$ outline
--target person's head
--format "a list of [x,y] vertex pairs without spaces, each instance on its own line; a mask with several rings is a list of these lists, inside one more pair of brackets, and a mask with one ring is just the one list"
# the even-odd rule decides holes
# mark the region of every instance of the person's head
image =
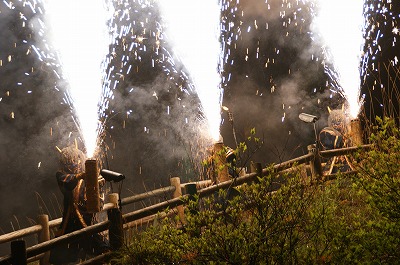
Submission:
[[347,132],[348,120],[345,113],[344,109],[344,105],[343,104],[341,109],[331,109],[328,107],[329,114],[328,119],[328,126],[333,128],[343,134],[344,134]]
[[86,158],[86,157],[82,151],[78,149],[77,149],[74,145],[63,148],[61,151],[60,158],[60,169],[66,173],[79,173],[84,171],[84,165]]

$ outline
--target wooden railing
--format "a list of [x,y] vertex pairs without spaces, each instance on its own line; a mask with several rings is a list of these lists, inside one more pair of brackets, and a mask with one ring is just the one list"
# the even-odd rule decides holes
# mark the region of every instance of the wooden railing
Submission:
[[[115,193],[110,196],[110,203],[104,204],[103,211],[107,211],[108,220],[90,226],[56,238],[50,239],[50,230],[55,227],[60,225],[61,218],[49,221],[47,215],[40,215],[38,219],[38,224],[30,227],[6,234],[0,236],[0,244],[11,242],[11,254],[4,256],[0,258],[0,264],[26,264],[31,261],[40,260],[40,264],[48,264],[49,252],[52,248],[72,241],[83,237],[88,236],[108,230],[108,233],[111,249],[116,250],[122,246],[123,242],[123,227],[128,228],[130,223],[155,215],[167,209],[171,209],[176,208],[179,215],[183,215],[182,205],[184,205],[192,195],[197,194],[200,198],[209,196],[222,189],[225,189],[254,181],[258,177],[262,177],[271,170],[266,168],[262,169],[259,164],[258,167],[252,167],[252,172],[236,178],[210,186],[211,181],[206,181],[181,184],[179,178],[171,178],[171,186],[158,189],[141,194],[121,199],[122,206],[137,202],[154,197],[164,196],[165,201],[137,210],[128,213],[122,214],[118,205],[118,197]],[[326,151],[319,151],[313,145],[309,147],[309,153],[294,159],[274,165],[273,168],[275,172],[279,172],[289,169],[295,165],[299,165],[307,163],[310,165],[312,176],[316,178],[321,177],[321,158],[327,159],[332,157],[351,154],[362,149],[369,149],[371,145],[366,145]],[[38,235],[38,244],[28,247],[25,246],[25,241],[20,239],[32,235]],[[83,264],[91,264],[107,258],[110,254],[104,254],[82,263]]]

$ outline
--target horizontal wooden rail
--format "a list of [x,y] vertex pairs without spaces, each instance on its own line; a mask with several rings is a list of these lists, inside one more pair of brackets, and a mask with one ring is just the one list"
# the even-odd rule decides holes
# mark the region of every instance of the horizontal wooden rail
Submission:
[[193,183],[195,183],[198,190],[209,186],[213,183],[212,182],[211,180],[203,180],[201,181],[197,181]]
[[112,252],[108,252],[92,258],[88,260],[84,261],[80,263],[79,264],[79,265],[96,264],[105,264],[104,261],[108,260],[112,256]]
[[22,229],[6,234],[0,236],[0,244],[12,241],[13,240],[27,236],[33,234],[40,232],[42,230],[42,226],[40,225],[35,225],[30,227]]
[[73,240],[81,238],[85,236],[90,236],[97,233],[104,231],[108,229],[111,221],[107,221],[103,221],[93,225],[87,227],[58,237],[42,243],[32,246],[27,248],[27,254],[28,258],[50,250],[54,247],[62,244],[67,243]]
[[121,200],[121,204],[124,205],[125,205],[137,202],[146,199],[158,196],[169,194],[175,191],[175,187],[173,186],[168,186],[166,187],[161,188],[151,191],[147,192],[129,197],[124,198]]
[[[39,225],[35,225],[30,227],[22,229],[12,232],[2,235],[0,235],[0,244],[12,241],[13,240],[37,233],[41,231],[43,226]],[[49,221],[49,227],[51,228],[60,225],[62,221],[62,218],[58,218],[53,220]]]
[[[290,168],[296,164],[298,165],[306,163],[311,161],[314,157],[314,155],[310,153],[305,155],[304,155],[297,158],[280,163],[273,166],[276,173],[277,172]],[[263,172],[267,170],[263,169]]]
[[[125,198],[121,200],[121,205],[126,205],[146,199],[158,196],[163,195],[169,194],[175,191],[175,187],[173,186],[166,187],[140,194]],[[42,230],[42,225],[35,225],[30,227],[22,229],[2,235],[0,235],[0,244],[10,242],[17,239],[27,236],[31,235],[36,234]],[[49,228],[53,228],[60,225],[62,221],[62,218],[58,218],[53,220],[49,221]],[[112,203],[106,203],[101,211],[106,211],[116,206]]]
[[[109,228],[110,221],[105,221],[98,223],[76,231],[61,236],[50,240],[27,248],[26,250],[28,259],[39,255],[44,252],[49,251],[53,248],[62,244],[70,242],[73,240],[78,239],[85,236],[90,236],[97,233],[104,231]],[[0,258],[0,264],[9,264],[11,261],[11,255],[7,255]]]
[[148,216],[151,215],[156,214],[168,208],[174,208],[176,207],[184,204],[189,195],[183,195],[183,196],[171,199],[170,200],[155,204],[151,206],[125,214],[123,216],[124,223],[129,223]]
[[[168,186],[162,188],[125,198],[121,200],[121,205],[126,205],[150,198],[171,193],[175,191],[175,186]],[[41,225],[36,225],[31,227],[23,229],[6,234],[0,236],[0,244],[4,243],[33,234],[37,233],[41,231]],[[363,145],[358,147],[352,147],[337,149],[322,151],[319,152],[322,158],[330,158],[335,156],[351,154],[361,149],[367,149],[371,148],[371,145]],[[308,162],[313,159],[313,154],[307,154],[297,158],[280,163],[273,166],[275,171],[278,172],[289,168],[296,164],[300,165]],[[253,181],[257,174],[248,174],[235,179],[235,186],[240,185],[248,181]],[[211,192],[228,187],[233,183],[228,181],[227,183],[221,183],[215,186],[209,188]],[[49,227],[51,228],[60,225],[62,218],[60,218],[49,221]],[[210,180],[195,182],[198,187],[209,184]],[[114,207],[114,205],[110,203],[104,205],[103,211]],[[263,175],[268,171],[263,168]],[[207,188],[206,190],[203,192],[207,192]]]
[[[180,197],[171,199],[157,204],[138,210],[123,215],[124,223],[132,222],[151,215],[156,214],[169,208],[174,208],[178,206],[183,205],[188,200],[190,195],[187,194]],[[221,189],[225,189],[243,184],[252,181],[257,177],[257,173],[252,173],[227,181],[208,187],[199,190],[197,194],[200,198],[208,196],[216,192]]]
[[129,222],[125,222],[123,226],[123,230],[128,230],[131,228],[136,228],[145,226],[146,224],[150,224],[155,221],[154,220],[158,219],[162,218],[160,219],[171,217],[177,214],[177,210],[173,209],[167,212],[163,212],[147,216],[142,218],[135,221]]
[[60,225],[62,221],[62,218],[59,218],[51,220],[49,222],[49,227],[52,228]]
[[[122,199],[121,202],[122,205],[126,205],[144,200],[150,198],[158,196],[170,194],[174,192],[176,188],[173,186],[168,186],[162,188],[129,197]],[[0,236],[0,244],[12,241],[30,235],[36,234],[42,230],[42,225],[35,225],[33,226],[16,231],[6,234]],[[49,221],[49,227],[52,228],[60,225],[62,221],[62,218],[58,218],[53,220]],[[105,211],[115,207],[114,203],[106,203],[101,211]]]
[[[16,231],[6,234],[0,236],[0,244],[9,242],[20,239],[21,238],[35,234],[39,234],[43,229],[42,225],[38,224],[33,226]],[[49,229],[56,226],[59,226],[62,220],[62,218],[58,218],[48,222]],[[32,262],[41,258],[45,254],[41,253],[40,255],[30,257],[27,262]],[[0,264],[3,264],[2,259],[1,257],[0,260]],[[2,258],[7,258],[7,256],[6,256]],[[7,265],[7,262],[3,263]]]
[[[177,190],[177,186],[169,186],[121,199],[121,205],[126,205],[154,197],[158,196],[162,196],[165,201],[123,215],[123,223],[126,224],[157,214],[169,208],[171,209],[183,205],[190,198],[189,194],[169,199],[172,194]],[[27,258],[33,258],[38,257],[56,246],[84,236],[88,236],[108,229],[110,225],[110,221],[105,221],[91,226],[50,240],[27,248]],[[263,176],[272,171],[268,168],[264,168],[257,173],[250,173],[212,186],[208,186],[212,182],[209,180],[182,184],[181,187],[192,185],[196,185],[197,191],[199,198],[209,196],[217,192],[221,189],[226,189],[254,181],[259,175]],[[289,169],[295,165],[300,165],[306,163],[312,163],[317,155],[323,158],[331,158],[337,156],[352,154],[360,150],[365,150],[370,149],[373,145],[361,145],[363,146],[352,147],[322,151],[311,153],[277,164],[273,165],[273,171],[277,173]],[[42,229],[42,225],[35,225],[30,227],[16,231],[0,236],[0,244],[18,239],[30,235],[39,233]],[[48,224],[50,229],[61,224],[62,218],[50,220]],[[0,258],[0,264],[9,264],[12,255],[10,255]],[[103,206],[103,211],[111,209],[115,207],[115,203],[108,203]],[[333,175],[323,176],[328,179],[336,177]]]
[[330,150],[320,151],[320,156],[321,156],[325,158],[331,158],[335,156],[347,155],[362,150],[367,150],[372,148],[372,145],[364,145],[360,146],[352,147],[338,149],[334,149]]

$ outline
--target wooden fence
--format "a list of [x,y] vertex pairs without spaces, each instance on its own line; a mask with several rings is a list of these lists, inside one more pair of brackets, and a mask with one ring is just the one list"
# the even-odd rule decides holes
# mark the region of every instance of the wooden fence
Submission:
[[[163,196],[166,200],[147,207],[124,214],[120,211],[118,194],[110,194],[109,200],[110,202],[104,205],[103,211],[107,211],[108,220],[104,221],[56,238],[50,239],[50,230],[61,224],[61,218],[49,221],[47,214],[38,216],[38,224],[33,226],[6,234],[0,236],[0,244],[11,242],[11,250],[10,254],[0,258],[0,264],[26,264],[33,261],[39,260],[40,264],[49,264],[49,251],[53,248],[80,238],[90,236],[97,233],[107,231],[111,249],[116,250],[120,248],[124,241],[124,234],[123,230],[135,225],[139,221],[154,216],[167,209],[176,209],[180,217],[183,217],[183,205],[196,193],[200,198],[209,196],[222,189],[226,189],[254,181],[258,177],[262,177],[269,172],[270,169],[262,169],[261,164],[256,164],[251,167],[252,172],[239,177],[210,186],[211,181],[205,181],[181,184],[179,177],[171,178],[171,186],[158,189],[141,194],[121,199],[121,206],[130,204],[154,197],[158,197]],[[369,149],[372,145],[366,145],[326,151],[319,151],[313,144],[308,147],[309,153],[299,157],[273,166],[274,172],[280,172],[289,169],[295,165],[299,165],[308,163],[310,166],[311,176],[316,179],[322,176],[321,158],[328,159],[338,156],[351,154],[362,149]],[[80,264],[94,264],[107,259],[111,254],[107,253],[86,261]],[[24,237],[36,235],[38,240],[37,244],[27,248]],[[324,176],[326,179],[330,176]]]

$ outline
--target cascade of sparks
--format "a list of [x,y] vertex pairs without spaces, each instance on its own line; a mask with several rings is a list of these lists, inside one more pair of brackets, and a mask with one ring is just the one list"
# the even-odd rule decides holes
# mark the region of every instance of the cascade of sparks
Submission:
[[[259,71],[266,80],[266,86],[256,90],[256,96],[276,94],[280,87],[273,82],[274,73],[281,67],[281,63],[287,56],[282,43],[296,42],[299,36],[306,34],[309,10],[307,1],[290,0],[274,1],[268,0],[257,2],[262,17],[250,13],[241,6],[238,0],[222,0],[222,14],[221,24],[224,71],[222,77],[224,88],[238,73],[234,70],[240,65],[255,66],[260,65]],[[119,89],[120,81],[136,73],[141,73],[149,69],[142,70],[141,65],[148,61],[154,67],[160,66],[168,76],[184,94],[191,94],[190,86],[182,85],[187,78],[168,51],[162,30],[162,25],[153,17],[155,8],[153,1],[137,0],[120,0],[113,4],[117,10],[112,18],[111,26],[113,31],[112,56],[107,57],[108,71],[103,78],[104,84],[99,113],[103,115],[108,106],[108,99],[113,98],[113,89]],[[42,20],[44,16],[42,0],[3,0],[0,4],[3,9],[19,13],[19,21],[15,25],[15,32],[22,32],[30,26],[36,34],[25,34],[0,55],[0,68],[5,69],[20,69],[19,58],[35,55],[43,67],[29,66],[32,70],[21,74],[15,72],[12,78],[15,82],[7,82],[7,77],[2,80],[7,85],[0,97],[0,105],[9,109],[5,113],[14,120],[20,119],[12,102],[19,102],[18,95],[24,94],[28,98],[36,95],[29,81],[35,73],[40,72],[47,66],[53,68],[56,77],[58,74],[58,64],[51,46],[49,46],[46,24]],[[366,24],[365,34],[366,46],[362,62],[361,75],[364,79],[370,73],[377,74],[379,69],[377,61],[383,49],[397,49],[397,41],[399,33],[399,15],[396,4],[385,0],[366,0],[364,13]],[[94,10],[101,6],[100,1],[92,2],[90,8],[84,6],[86,1],[80,1],[76,6],[62,12],[58,16],[68,15],[65,21],[67,25],[66,32],[72,27],[72,15],[85,9],[88,20],[100,20],[93,26],[82,27],[85,31],[83,38],[90,36],[89,42],[79,38],[73,45],[74,51],[82,55],[77,62],[84,67],[82,77],[94,68],[96,78],[87,88],[101,85],[101,56],[93,66],[85,65],[83,61],[100,44],[94,39],[104,33],[94,33],[95,28],[103,27],[108,16],[95,14],[104,14],[104,10]],[[350,50],[350,44],[355,46],[351,56],[354,63],[352,69],[354,86],[345,86],[341,77],[341,88],[356,91],[354,98],[358,98],[359,79],[360,73],[358,69],[360,52],[360,27],[355,29],[357,40],[351,43],[346,38],[350,19],[354,17],[359,26],[363,19],[352,14],[340,20],[337,16],[329,22],[336,27],[345,23],[346,29],[338,36],[338,42],[346,45],[343,50]],[[251,36],[263,36],[271,34],[271,30],[280,35],[281,42],[276,41],[276,46],[265,47],[259,38],[251,42],[243,41]],[[329,13],[335,15],[347,13],[355,1],[348,1],[336,12],[332,9]],[[94,122],[90,130],[95,139],[98,122],[98,113],[93,112],[89,122]],[[202,23],[208,20],[204,17],[194,20],[194,15],[202,12],[193,8],[190,12],[190,19]],[[277,17],[280,22],[279,28],[265,20],[266,17]],[[291,109],[289,104],[283,103],[282,123]],[[70,96],[65,92],[63,101],[70,105]],[[304,88],[310,90],[318,98],[317,87]],[[311,60],[318,63],[318,54],[310,54]],[[391,60],[392,65],[397,67],[399,58],[395,57]],[[372,89],[380,89],[382,85],[376,81]],[[346,92],[340,91],[340,87],[333,84],[343,96],[348,97]],[[98,97],[91,94],[89,98],[93,98],[97,108]],[[255,71],[244,73],[251,79]],[[337,69],[339,70],[336,57],[331,51]],[[210,67],[215,74],[215,60]],[[293,75],[293,70],[289,68],[287,72],[289,76]],[[78,117],[82,127],[87,124]],[[80,52],[86,47],[90,47],[88,52]],[[169,113],[171,106],[166,106],[165,111]],[[335,76],[331,75],[331,82],[335,82]],[[192,30],[193,35],[202,35]],[[75,1],[64,1],[66,5]],[[358,112],[358,103],[354,104]],[[75,111],[80,116],[82,111]],[[55,0],[49,0],[50,5]],[[190,46],[194,51],[196,46]],[[77,101],[73,106],[77,108]],[[133,111],[129,110],[127,116]],[[190,70],[190,65],[185,66]],[[337,1],[331,1],[333,5]],[[209,14],[208,10],[203,14]],[[69,74],[65,72],[67,79]]]
[[91,158],[96,148],[99,129],[98,103],[100,99],[102,88],[102,74],[105,70],[103,61],[108,52],[110,42],[108,34],[107,20],[109,20],[108,9],[102,1],[96,0],[87,0],[83,1],[75,0],[49,0],[46,6],[46,17],[51,28],[51,41],[60,57],[63,76],[69,84],[70,93],[73,107],[78,118],[79,127],[85,144],[87,156]]
[[317,14],[313,23],[313,30],[319,33],[323,40],[326,51],[326,58],[328,62],[334,64],[334,75],[327,65],[327,72],[334,76],[334,81],[338,86],[347,101],[349,113],[351,118],[355,118],[358,116],[362,102],[360,97],[361,72],[360,68],[362,57],[361,59],[364,43],[363,33],[364,15],[364,0],[350,0],[352,1],[340,0],[333,1],[329,0],[317,0]]
[[[365,18],[366,22],[365,35],[366,45],[364,49],[365,53],[362,63],[362,77],[366,80],[369,75],[379,75],[379,62],[383,49],[390,49],[394,51],[398,51],[398,45],[397,41],[400,34],[400,24],[399,26],[400,19],[399,6],[395,4],[393,0],[377,0],[379,1],[371,0],[365,0]],[[393,57],[388,58],[391,66],[394,67],[398,67],[399,58],[397,53],[395,52]],[[384,88],[382,84],[377,80],[375,78],[373,86],[369,90],[379,90]]]
[[219,128],[221,120],[220,114],[221,110],[222,94],[220,87],[221,80],[219,70],[220,67],[221,47],[219,40],[220,28],[220,6],[216,0],[160,0],[158,2],[166,29],[167,41],[171,42],[174,52],[180,59],[186,68],[195,87],[201,102],[203,111],[208,123],[211,136],[213,140],[219,140]]
[[[177,93],[174,95],[179,103],[186,97],[194,95],[194,87],[188,80],[188,76],[181,68],[179,58],[173,57],[169,50],[169,46],[165,40],[163,29],[163,25],[159,16],[157,8],[154,1],[144,0],[123,0],[114,3],[114,15],[109,23],[112,34],[112,41],[110,55],[106,59],[109,66],[106,74],[104,78],[103,94],[100,104],[100,111],[101,120],[105,121],[111,116],[115,114],[115,110],[109,109],[110,101],[115,100],[115,95],[119,90],[127,89],[128,94],[134,94],[138,88],[135,79],[139,77],[145,80],[150,76],[157,75],[160,71],[167,77],[163,82],[167,84],[163,93]],[[192,119],[184,109],[185,105],[168,102],[165,111],[168,116],[173,112],[177,111],[183,115],[183,123],[192,125],[192,121],[197,122],[199,117]],[[135,106],[129,106],[126,112],[126,119],[124,123],[128,121],[132,113],[135,113]],[[158,102],[158,92],[150,88],[148,93],[153,96],[153,101]],[[144,126],[144,132],[148,134],[152,126]],[[175,88],[171,90],[168,87],[168,83],[174,84]],[[115,129],[112,125],[109,129]],[[132,86],[130,82],[136,83]],[[143,102],[144,105],[150,102]],[[177,123],[182,123],[180,119]],[[197,127],[195,123],[193,127]],[[177,106],[169,105],[173,104]]]

